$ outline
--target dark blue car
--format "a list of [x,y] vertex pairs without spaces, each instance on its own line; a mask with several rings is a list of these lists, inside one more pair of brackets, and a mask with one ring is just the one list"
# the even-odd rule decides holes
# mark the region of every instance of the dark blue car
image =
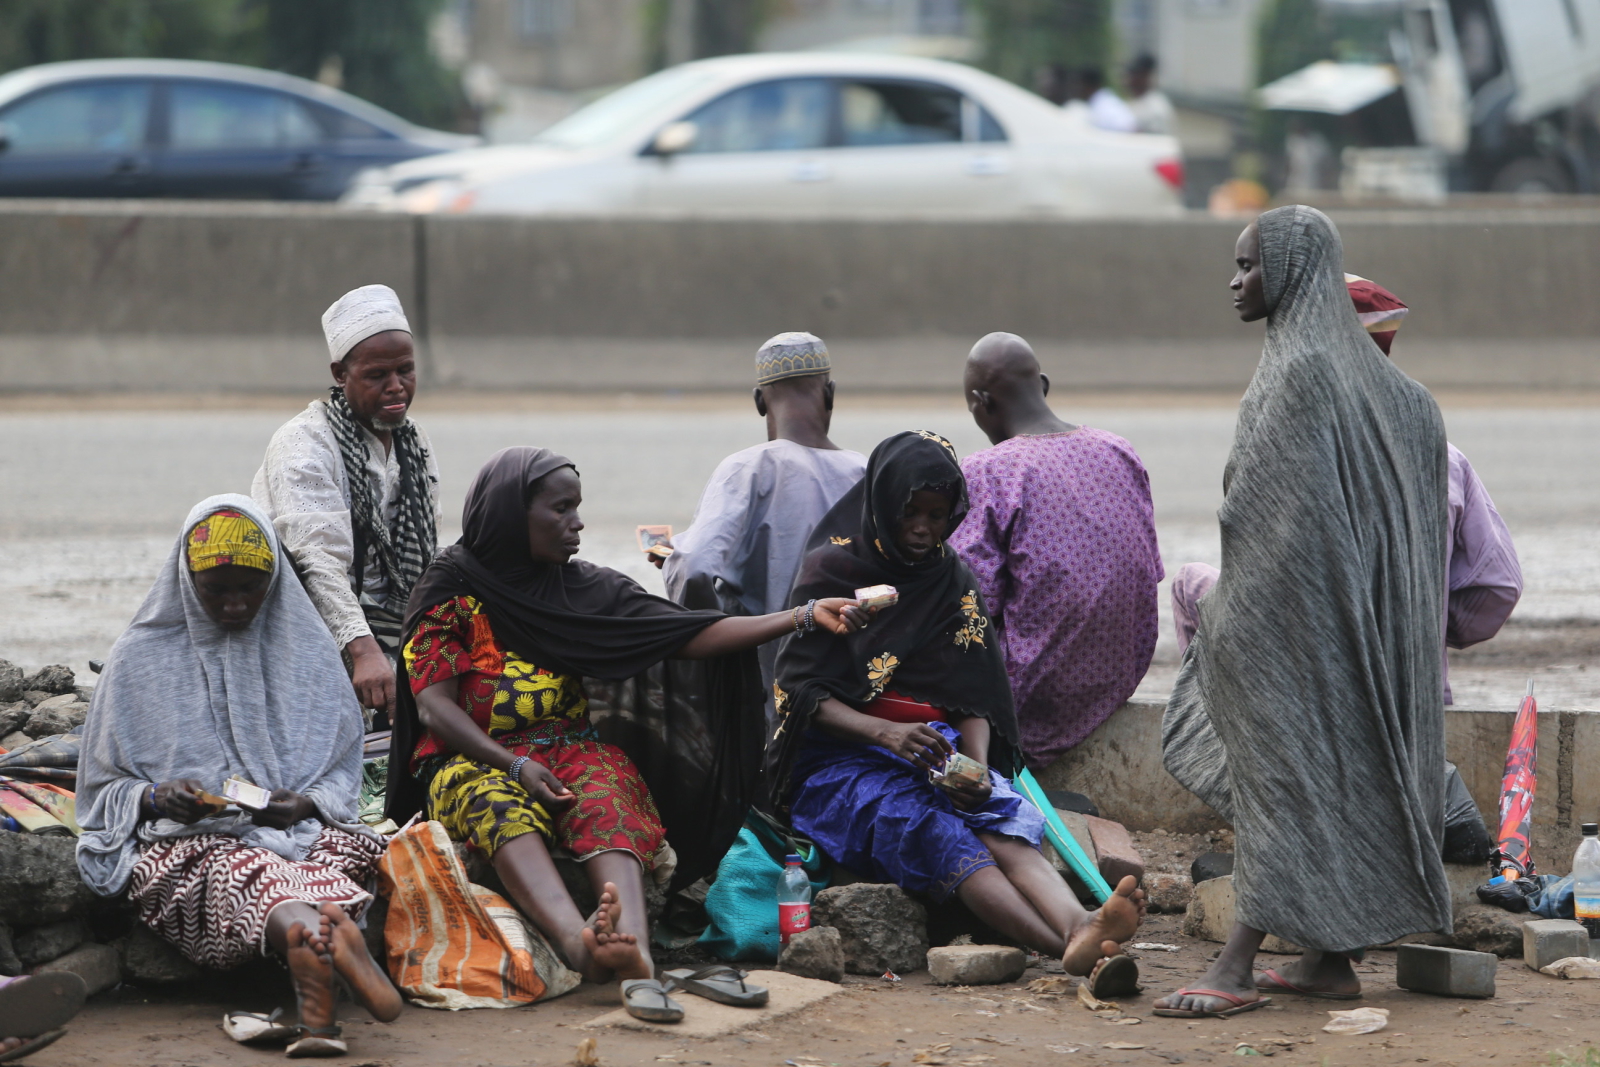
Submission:
[[28,67],[0,77],[0,196],[237,198],[335,201],[359,170],[476,145],[479,138],[421,128],[345,93],[290,75],[229,64],[171,60],[130,59],[77,61]]

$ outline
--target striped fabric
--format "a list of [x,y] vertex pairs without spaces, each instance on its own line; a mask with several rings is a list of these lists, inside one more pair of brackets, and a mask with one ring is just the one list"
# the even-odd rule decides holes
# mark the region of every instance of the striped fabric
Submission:
[[198,965],[219,970],[236,967],[266,952],[266,923],[274,906],[295,900],[316,907],[333,902],[358,919],[373,897],[361,886],[370,879],[374,864],[383,849],[382,840],[325,826],[301,861],[292,861],[227,834],[201,834],[161,841],[144,848],[129,880],[129,898],[142,922]]
[[397,987],[418,1006],[447,1010],[518,1007],[570,991],[580,983],[581,976],[565,967],[548,944],[507,900],[470,882],[445,828],[438,822],[417,822],[394,836],[378,868],[382,891],[391,901],[385,928],[388,970]]

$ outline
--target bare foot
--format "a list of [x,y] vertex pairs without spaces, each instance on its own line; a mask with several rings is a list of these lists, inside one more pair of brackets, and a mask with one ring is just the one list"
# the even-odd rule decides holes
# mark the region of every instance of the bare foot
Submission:
[[653,978],[652,969],[641,951],[633,934],[619,931],[616,927],[621,915],[620,897],[615,883],[605,882],[595,920],[592,926],[585,926],[580,933],[583,945],[596,966],[615,972],[620,980]]
[[333,969],[326,960],[313,946],[310,933],[303,923],[295,922],[288,930],[286,956],[297,1001],[300,1025],[315,1030],[333,1026],[336,1021]]
[[1123,878],[1112,895],[1070,938],[1061,962],[1067,972],[1076,975],[1087,975],[1102,957],[1118,954],[1120,944],[1136,932],[1144,912],[1144,894],[1132,875]]
[[326,902],[319,908],[324,938],[330,949],[333,968],[344,980],[356,1001],[379,1021],[392,1022],[400,1014],[403,1005],[400,995],[388,977],[372,958],[357,923],[336,904]]

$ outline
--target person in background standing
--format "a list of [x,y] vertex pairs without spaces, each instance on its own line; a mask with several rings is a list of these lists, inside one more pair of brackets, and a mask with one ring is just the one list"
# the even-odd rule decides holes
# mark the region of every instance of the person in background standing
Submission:
[[1090,67],[1077,70],[1071,78],[1070,96],[1063,108],[1070,111],[1085,110],[1088,123],[1095,127],[1115,132],[1136,132],[1137,120],[1126,102],[1105,84],[1105,77],[1102,69]]
[[1020,744],[1027,764],[1042,768],[1087,737],[1131,695],[1148,669],[1158,634],[1157,587],[1163,576],[1147,473],[1131,443],[1107,431],[1065,423],[1047,405],[1049,380],[1025,339],[1009,333],[991,333],[975,345],[966,363],[965,388],[969,410],[994,447],[972,454],[961,463],[971,502],[971,514],[950,535],[949,543],[975,575],[1003,646],[1020,728]]
[[1128,94],[1128,105],[1135,118],[1138,132],[1156,134],[1173,134],[1175,126],[1174,106],[1166,95],[1156,84],[1157,60],[1148,53],[1142,53],[1133,60],[1126,69],[1125,82]]
[[[1446,563],[1449,586],[1445,639],[1447,648],[1466,648],[1490,639],[1499,632],[1520,599],[1523,583],[1519,560],[1508,530],[1483,484],[1464,454],[1453,445],[1448,445],[1449,463],[1448,483],[1450,531]],[[1410,309],[1382,285],[1348,273],[1344,278],[1360,321],[1382,352],[1388,357],[1394,337]],[[1174,623],[1180,652],[1187,648],[1198,624],[1199,602],[1215,585],[1220,571],[1205,563],[1189,563],[1180,568],[1171,589]],[[1441,669],[1444,703],[1454,703],[1448,673],[1448,652],[1441,648]]]
[[[726,457],[714,471],[700,499],[693,524],[672,540],[673,554],[664,561],[654,560],[662,569],[669,596],[678,603],[695,608],[715,607],[732,614],[763,615],[784,607],[815,523],[865,474],[866,457],[840,448],[828,437],[834,396],[830,356],[824,343],[812,334],[790,331],[768,340],[756,354],[757,385],[753,393],[756,410],[767,422],[767,441]],[[774,711],[771,692],[777,643],[758,648],[770,724]]]
[[436,552],[439,470],[426,434],[407,415],[416,391],[416,364],[411,330],[396,292],[386,285],[367,285],[345,294],[322,315],[334,383],[327,398],[316,400],[273,434],[250,494],[268,514],[306,589],[345,658],[360,704],[387,717],[394,705],[401,620],[413,585]]

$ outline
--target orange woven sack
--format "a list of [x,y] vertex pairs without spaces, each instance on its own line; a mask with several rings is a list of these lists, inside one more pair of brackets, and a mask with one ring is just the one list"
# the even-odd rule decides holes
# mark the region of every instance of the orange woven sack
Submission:
[[546,941],[507,900],[486,889],[470,883],[444,827],[436,821],[418,822],[394,835],[378,868],[382,893],[390,900],[384,933],[389,973],[400,990],[418,1006],[450,1010],[518,1007],[565,993],[578,985],[582,977],[567,968]]

